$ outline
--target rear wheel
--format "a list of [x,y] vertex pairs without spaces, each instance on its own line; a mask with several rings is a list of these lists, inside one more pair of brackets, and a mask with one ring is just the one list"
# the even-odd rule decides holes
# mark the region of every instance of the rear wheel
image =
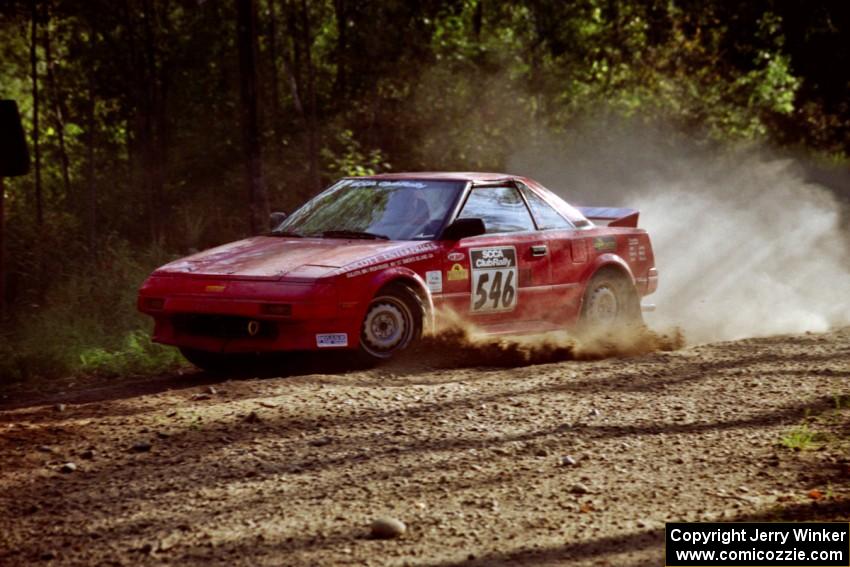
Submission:
[[376,297],[371,301],[361,326],[360,339],[361,352],[366,360],[372,362],[389,359],[409,346],[421,337],[423,316],[424,311],[421,299],[412,289],[403,285],[394,285],[380,291]]
[[626,276],[616,272],[606,270],[595,275],[588,284],[584,297],[579,328],[584,332],[604,333],[631,329],[641,326],[643,322],[641,313],[639,297],[634,286]]

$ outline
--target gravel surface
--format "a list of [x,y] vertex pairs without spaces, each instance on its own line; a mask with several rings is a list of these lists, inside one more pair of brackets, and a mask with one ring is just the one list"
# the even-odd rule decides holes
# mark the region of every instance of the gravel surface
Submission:
[[[198,373],[86,387],[50,396],[11,396],[0,407],[0,565],[57,564],[397,565],[662,565],[664,522],[704,520],[850,519],[850,328],[828,333],[743,340],[597,361],[568,361],[512,367],[460,366],[445,368],[418,361],[373,370],[224,380]],[[780,443],[803,424],[817,436],[804,450],[793,450]],[[373,534],[375,520],[398,522],[406,528],[384,540]]]

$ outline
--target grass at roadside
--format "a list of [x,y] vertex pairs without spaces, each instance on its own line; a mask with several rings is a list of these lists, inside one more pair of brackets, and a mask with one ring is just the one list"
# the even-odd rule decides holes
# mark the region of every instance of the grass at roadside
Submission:
[[816,416],[808,416],[802,423],[787,430],[780,436],[779,445],[794,451],[808,451],[824,449],[841,451],[847,449],[848,442],[847,434],[850,429],[850,396],[836,393],[832,397],[834,401],[834,408]]
[[155,374],[182,366],[185,362],[176,350],[152,343],[150,339],[151,321],[136,311],[135,303],[138,287],[151,270],[168,259],[158,248],[141,253],[133,253],[126,244],[118,243],[101,251],[97,260],[57,279],[41,302],[16,306],[13,318],[0,329],[0,389],[15,383],[54,379],[74,375],[98,375]]
[[825,438],[823,433],[810,429],[808,424],[802,424],[787,431],[781,438],[780,443],[785,447],[794,450],[813,450],[821,447],[821,445]]

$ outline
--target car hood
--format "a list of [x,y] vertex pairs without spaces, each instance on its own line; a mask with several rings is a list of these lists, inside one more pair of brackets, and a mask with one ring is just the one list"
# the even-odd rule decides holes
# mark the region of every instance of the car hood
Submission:
[[227,244],[180,259],[163,266],[156,271],[157,275],[175,274],[258,279],[305,278],[318,278],[344,272],[348,265],[352,269],[378,261],[388,253],[397,258],[405,255],[405,249],[419,247],[422,242],[344,240],[338,239],[293,238],[260,236]]

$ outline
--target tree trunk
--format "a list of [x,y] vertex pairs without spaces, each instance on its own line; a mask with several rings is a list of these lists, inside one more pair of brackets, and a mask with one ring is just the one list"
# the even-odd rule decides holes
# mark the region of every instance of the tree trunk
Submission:
[[0,175],[0,322],[4,321],[6,314],[6,288],[5,283],[6,279],[5,256],[5,244],[4,240],[5,228],[5,193],[4,178]]
[[270,89],[271,99],[270,110],[276,153],[282,146],[282,134],[280,130],[280,118],[279,107],[280,101],[278,63],[277,20],[277,0],[268,0],[269,16],[269,47],[270,69],[271,73],[270,78]]
[[45,17],[44,34],[43,40],[47,67],[47,78],[53,105],[53,112],[58,138],[61,170],[64,188],[64,199],[72,199],[72,193],[69,169],[69,160],[65,140],[65,124],[66,108],[55,76],[54,63],[51,46],[50,23],[50,3],[48,2],[45,9],[46,13]]
[[144,211],[151,241],[156,242],[159,238],[159,223],[156,212],[158,206],[155,199],[152,172],[154,168],[152,151],[153,137],[151,98],[151,82],[155,79],[151,74],[150,61],[153,56],[150,2],[146,0],[142,5],[141,24],[138,23],[138,2],[131,0],[124,0],[123,7],[124,25],[127,31],[127,64],[134,70],[133,79],[126,83],[126,96],[129,102],[125,139],[134,198],[141,197],[144,204],[140,206]]
[[[157,177],[158,190],[161,196],[159,204],[159,211],[161,218],[165,218],[165,214],[170,212],[170,206],[164,196],[168,173],[169,155],[168,155],[170,132],[167,116],[168,103],[171,80],[171,58],[160,52],[157,65],[153,70],[157,79],[156,86],[155,126],[156,130],[155,145],[158,179]],[[162,17],[161,21],[165,39],[173,36],[174,32],[171,26],[171,13],[170,0],[160,0]]]
[[240,75],[241,123],[243,135],[243,147],[245,162],[245,182],[249,199],[250,223],[251,231],[255,234],[268,230],[270,209],[263,177],[258,119],[258,114],[256,62],[257,44],[256,9],[254,0],[236,0],[237,14],[237,43],[238,47]]
[[95,94],[95,80],[94,73],[90,69],[88,86],[89,96],[87,118],[87,154],[86,173],[88,192],[88,241],[90,254],[94,257],[97,253],[97,187],[95,181],[95,152],[94,147],[96,123],[95,118],[96,103]]
[[306,92],[309,103],[308,124],[309,180],[313,194],[321,189],[321,182],[319,170],[319,139],[315,84],[315,76],[312,58],[312,37],[308,6],[306,0],[301,0],[302,30],[302,36],[304,44],[307,79],[306,84]]
[[333,1],[335,19],[337,28],[337,41],[335,49],[336,69],[336,74],[333,87],[334,100],[339,100],[344,98],[347,89],[348,59],[348,29],[347,4],[346,0],[335,0]]
[[[130,192],[134,200],[140,195],[147,197],[147,190],[142,173],[144,166],[144,132],[142,116],[143,97],[140,93],[139,81],[128,81],[124,86],[125,90],[125,96],[129,103],[125,116],[124,141],[126,149],[128,165]],[[138,54],[134,9],[129,0],[124,0],[122,4],[123,23],[126,30],[126,64],[135,69],[143,70],[141,58]],[[95,21],[89,21],[89,26],[94,38]],[[149,206],[145,206],[145,212],[149,214]],[[150,219],[144,218],[147,223],[150,228]]]
[[143,82],[140,86],[143,100],[142,107],[142,118],[144,134],[143,145],[143,156],[145,184],[147,189],[151,232],[154,242],[160,242],[163,236],[163,225],[162,196],[164,182],[160,141],[161,132],[158,124],[161,120],[161,114],[159,96],[159,75],[157,67],[156,47],[153,26],[153,21],[156,16],[152,0],[144,0],[143,5],[143,61],[144,65]]
[[42,188],[39,134],[39,92],[37,66],[38,60],[37,56],[38,34],[37,29],[38,11],[38,0],[31,0],[31,11],[32,9],[30,56],[32,87],[33,109],[33,153],[36,208],[36,222],[39,227],[43,225],[44,218]]
[[306,117],[301,95],[303,84],[301,74],[301,61],[300,42],[297,27],[296,17],[294,13],[294,9],[288,1],[284,4],[286,8],[286,21],[290,40],[292,47],[291,58],[287,65],[287,70],[295,108],[306,124]]

